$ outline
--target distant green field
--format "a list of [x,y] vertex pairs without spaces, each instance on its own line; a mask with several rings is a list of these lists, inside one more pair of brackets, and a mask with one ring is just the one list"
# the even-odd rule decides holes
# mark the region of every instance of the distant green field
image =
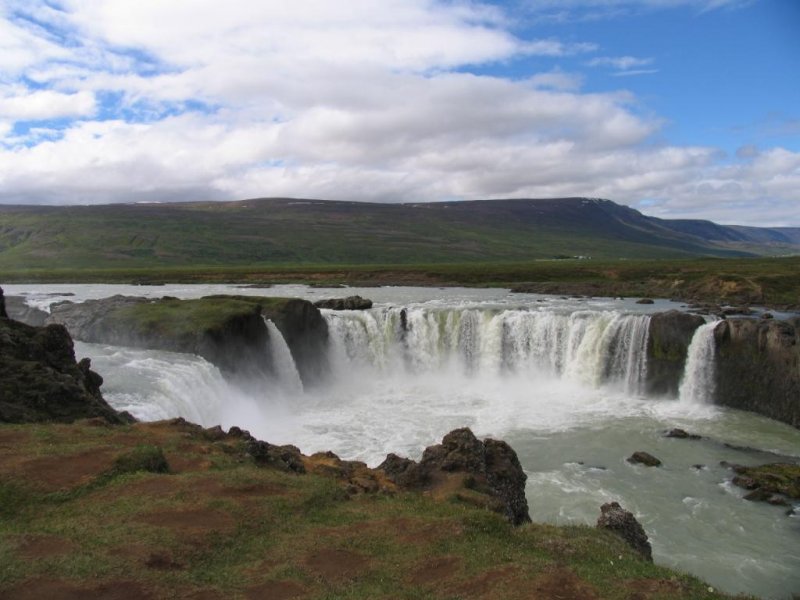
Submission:
[[730,228],[703,221],[667,221],[648,217],[612,202],[576,198],[553,200],[519,200],[423,204],[377,204],[276,199],[217,203],[157,204],[52,207],[0,206],[0,271],[44,270],[157,269],[222,267],[227,269],[252,266],[381,265],[512,262],[583,256],[598,259],[637,259],[752,256],[800,253],[800,231]]
[[783,258],[748,258],[728,259],[706,258],[674,260],[545,260],[521,262],[492,262],[448,264],[387,265],[273,265],[177,267],[162,268],[113,269],[0,270],[0,282],[114,282],[137,283],[203,282],[259,284],[302,283],[321,285],[458,285],[484,287],[509,287],[543,293],[640,297],[645,296],[716,302],[721,301],[800,307],[800,257]]

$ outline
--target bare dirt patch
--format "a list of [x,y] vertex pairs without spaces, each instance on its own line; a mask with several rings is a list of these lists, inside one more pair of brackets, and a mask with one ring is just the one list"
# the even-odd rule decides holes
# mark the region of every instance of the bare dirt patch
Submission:
[[362,572],[368,563],[368,558],[351,551],[343,549],[328,548],[316,551],[307,555],[304,562],[307,568],[325,581],[337,582],[352,579]]
[[18,538],[16,548],[17,554],[22,558],[28,560],[46,559],[66,554],[75,551],[76,547],[74,543],[62,537],[51,535],[23,535]]
[[99,449],[66,456],[62,455],[41,457],[12,462],[9,466],[11,474],[25,479],[36,487],[44,491],[55,491],[71,489],[86,483],[112,468],[117,454],[108,449]]
[[270,581],[246,589],[244,593],[246,598],[254,600],[288,600],[305,596],[306,590],[300,584],[290,581]]
[[410,582],[415,585],[427,585],[451,579],[459,569],[461,562],[459,558],[454,556],[444,556],[426,560],[411,572]]
[[660,579],[641,579],[631,581],[626,583],[625,587],[631,592],[627,600],[642,600],[667,599],[677,597],[682,597],[686,590],[685,585],[676,580]]
[[569,569],[562,567],[558,567],[539,576],[526,586],[529,591],[528,598],[539,600],[595,600],[599,598],[594,589]]
[[86,586],[76,583],[67,581],[47,579],[35,579],[25,581],[6,591],[0,590],[0,596],[6,600],[40,600],[44,598],[50,600],[154,600],[155,596],[136,582],[128,581],[110,581],[94,586]]
[[175,530],[182,532],[201,533],[215,531],[230,531],[235,525],[235,520],[228,514],[218,510],[199,508],[195,509],[155,511],[139,515],[137,520],[148,524]]
[[30,434],[28,432],[24,431],[0,428],[0,449],[15,449],[29,442],[30,438]]
[[456,593],[467,598],[482,598],[493,597],[502,598],[504,595],[496,595],[497,590],[513,580],[518,572],[518,568],[513,566],[508,566],[487,571],[470,579],[455,589]]
[[195,480],[190,483],[190,489],[199,494],[213,498],[244,499],[251,499],[266,496],[284,495],[288,492],[286,486],[276,483],[260,481],[245,483],[233,483],[229,484],[219,480],[219,478],[207,478],[203,477]]

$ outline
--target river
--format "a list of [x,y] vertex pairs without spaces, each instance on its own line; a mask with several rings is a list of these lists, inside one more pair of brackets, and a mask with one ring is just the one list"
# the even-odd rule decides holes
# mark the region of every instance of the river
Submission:
[[[25,294],[29,304],[44,308],[58,300],[80,301],[117,294],[190,298],[223,293],[316,299],[358,294],[377,302],[369,312],[323,311],[330,331],[331,379],[323,386],[304,389],[285,343],[270,322],[271,354],[279,375],[258,397],[227,382],[213,365],[196,356],[76,342],[77,357],[88,356],[105,381],[102,392],[112,405],[147,420],[181,416],[204,425],[239,426],[274,444],[293,443],[306,453],[324,450],[377,465],[389,451],[418,459],[423,449],[455,427],[470,426],[478,436],[505,439],[517,452],[528,477],[527,494],[532,519],[560,524],[594,524],[602,503],[615,499],[636,515],[650,537],[655,562],[695,574],[724,591],[779,599],[800,592],[800,517],[786,515],[786,508],[742,500],[744,492],[729,483],[733,473],[719,461],[756,465],[788,456],[800,459],[800,430],[756,415],[711,405],[707,398],[714,353],[709,351],[710,326],[699,328],[692,343],[679,398],[653,398],[643,392],[649,314],[681,306],[664,300],[642,306],[631,300],[565,298],[511,293],[500,289],[386,287],[363,289],[321,289],[295,285],[258,289],[227,285],[27,285],[5,285],[7,294]],[[652,453],[664,462],[658,469],[631,465],[625,459],[638,449]],[[666,439],[664,432],[676,426],[703,436],[701,440]]]

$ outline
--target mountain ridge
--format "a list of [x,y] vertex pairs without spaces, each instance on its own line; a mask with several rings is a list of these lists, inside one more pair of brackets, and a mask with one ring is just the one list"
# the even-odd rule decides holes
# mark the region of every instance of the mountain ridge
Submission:
[[386,204],[298,198],[258,198],[226,202],[204,202],[52,206],[0,205],[0,269],[97,268],[204,265],[288,264],[399,264],[529,260],[570,257],[615,258],[648,258],[737,257],[800,254],[800,228],[768,228],[721,225],[710,221],[659,219],[605,199],[575,197],[548,199],[508,199]]

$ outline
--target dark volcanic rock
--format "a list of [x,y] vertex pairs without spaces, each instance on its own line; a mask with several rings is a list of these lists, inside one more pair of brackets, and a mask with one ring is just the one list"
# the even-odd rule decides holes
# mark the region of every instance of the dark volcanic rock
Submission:
[[6,311],[6,306],[4,293],[3,292],[1,287],[0,290],[0,318],[4,318],[4,319],[8,318],[8,315]]
[[117,412],[106,403],[98,389],[103,379],[91,370],[88,358],[76,363],[72,340],[63,326],[34,327],[6,318],[0,318],[0,421],[17,423],[46,421],[69,422],[79,419],[99,417],[113,423],[124,423],[133,421],[129,414]]
[[251,440],[247,446],[247,453],[252,456],[256,463],[262,465],[268,465],[283,470],[301,474],[306,472],[303,462],[303,457],[298,448],[292,445],[278,446],[263,441],[255,440]]
[[723,465],[729,467],[737,474],[732,480],[733,484],[750,492],[743,498],[750,501],[762,501],[775,505],[784,506],[789,505],[789,500],[800,501],[800,465],[791,463],[769,463],[757,466],[747,466],[732,464]]
[[654,300],[649,298],[642,298],[638,300],[637,299],[636,303],[639,304],[647,305],[654,304]]
[[460,489],[455,496],[468,500],[475,500],[464,492],[481,495],[492,501],[482,504],[504,514],[512,524],[517,525],[530,521],[524,490],[527,478],[513,449],[503,441],[488,439],[481,443],[467,427],[449,432],[439,445],[430,446],[425,450],[419,463],[391,455],[377,468],[384,471],[387,477],[402,489],[427,489],[435,491],[439,489]]
[[701,436],[696,434],[691,434],[682,429],[678,428],[674,428],[665,434],[665,437],[671,438],[684,439],[689,439],[694,440],[701,439]]
[[734,408],[752,411],[800,428],[800,318],[795,318],[788,321],[769,319],[728,319],[719,323],[714,330],[716,348],[715,367],[716,403]]
[[374,302],[356,295],[343,298],[321,300],[314,303],[318,308],[322,308],[336,310],[364,310],[372,308]]
[[648,453],[643,451],[638,451],[633,453],[633,455],[626,459],[628,463],[635,464],[641,464],[650,467],[654,467],[661,466],[662,463],[659,459]]
[[648,561],[652,563],[652,549],[644,529],[631,512],[624,510],[617,501],[601,505],[601,514],[596,524],[597,528],[605,529],[619,536]]
[[652,315],[650,322],[647,352],[647,363],[646,386],[648,393],[662,395],[676,396],[684,370],[688,347],[696,329],[705,323],[703,317],[674,310]]

